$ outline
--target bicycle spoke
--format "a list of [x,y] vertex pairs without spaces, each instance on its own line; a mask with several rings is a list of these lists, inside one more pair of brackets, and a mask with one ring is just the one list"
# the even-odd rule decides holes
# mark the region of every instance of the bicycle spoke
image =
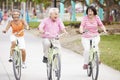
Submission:
[[97,80],[99,68],[98,57],[97,53],[94,53],[94,56],[92,62],[92,76],[93,80]]
[[16,51],[14,51],[13,56],[13,69],[16,80],[20,80],[21,74],[21,60],[20,53]]
[[60,72],[61,68],[60,70],[61,66],[60,68],[61,63],[60,65],[60,59],[58,55],[53,56],[56,58],[53,59],[52,68],[52,80],[59,80],[60,76]]
[[47,74],[48,80],[51,80],[51,71],[52,67],[51,69],[51,64],[47,63]]

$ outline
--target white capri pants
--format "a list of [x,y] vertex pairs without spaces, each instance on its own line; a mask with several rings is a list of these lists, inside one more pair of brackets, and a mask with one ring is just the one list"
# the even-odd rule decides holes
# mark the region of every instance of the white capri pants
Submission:
[[24,37],[16,37],[15,35],[11,35],[10,38],[11,42],[18,40],[19,44],[18,45],[20,49],[25,49],[25,42]]
[[[50,46],[50,42],[48,38],[42,38],[43,50],[45,58],[46,57],[48,57],[48,53]],[[61,52],[61,46],[59,40],[55,40],[56,43],[53,44],[55,45],[59,48],[60,54]]]
[[[99,49],[98,45],[100,41],[100,36],[98,34],[98,36],[91,38],[86,38],[82,37],[81,39],[84,50],[83,54],[84,58],[84,64],[88,64],[89,60],[89,56],[90,46],[90,40],[92,40],[92,42],[94,42],[95,47],[98,52],[98,57],[100,54],[99,53]],[[92,43],[92,44],[93,44],[94,43]]]

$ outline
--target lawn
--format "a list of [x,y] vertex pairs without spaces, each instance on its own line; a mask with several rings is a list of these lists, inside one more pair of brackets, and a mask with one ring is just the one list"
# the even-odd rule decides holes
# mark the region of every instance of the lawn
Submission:
[[114,68],[115,69],[119,70],[120,72],[120,35],[108,35],[104,36],[101,36],[101,41],[99,47],[100,47],[101,55],[101,59],[103,63],[108,65]]
[[[99,46],[101,55],[101,59],[102,63],[103,63],[115,69],[120,71],[120,35],[103,35],[102,34],[101,39]],[[79,39],[77,39],[73,41],[66,44],[64,47],[72,50],[75,52],[76,52],[82,55],[83,51],[83,48],[81,44],[81,40]]]
[[38,27],[40,23],[41,22],[30,22],[29,24],[30,28],[38,28]]

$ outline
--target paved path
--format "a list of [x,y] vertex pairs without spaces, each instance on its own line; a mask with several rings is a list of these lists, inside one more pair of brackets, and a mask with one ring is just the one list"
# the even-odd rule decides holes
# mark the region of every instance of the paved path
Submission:
[[[26,61],[27,65],[27,69],[22,69],[22,75],[21,80],[47,80],[46,67],[46,65],[42,63],[42,58],[43,54],[42,49],[41,38],[36,36],[32,34],[28,31],[26,31],[25,34],[26,45],[27,53],[27,59]],[[83,57],[69,50],[62,48],[63,51],[62,56],[62,75],[61,80],[92,80],[92,79],[87,77],[86,73],[87,72],[82,69],[83,61]],[[15,80],[13,73],[12,67],[12,63],[10,63],[8,62],[9,52],[10,43],[9,38],[9,33],[5,34],[7,35],[1,33],[1,32],[3,28],[4,27],[0,26],[0,80]],[[112,69],[105,65],[101,64],[100,66],[100,70],[99,79],[97,80],[120,80],[120,72],[117,71]]]

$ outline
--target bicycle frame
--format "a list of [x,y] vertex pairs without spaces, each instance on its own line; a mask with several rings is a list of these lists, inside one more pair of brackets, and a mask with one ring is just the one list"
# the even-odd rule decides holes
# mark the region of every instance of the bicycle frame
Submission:
[[56,44],[58,39],[50,39],[50,44],[51,44],[49,49],[48,56],[47,70],[48,80],[60,80],[60,78],[61,72],[60,74],[61,70],[61,64],[59,52],[59,46],[58,48]]
[[19,43],[17,39],[16,41],[16,45],[14,49],[15,52],[16,50],[19,54],[18,53],[19,58],[21,56],[20,52],[21,54],[21,50],[20,50],[18,45]]
[[[98,58],[98,54],[96,49],[95,42],[92,41],[94,40],[90,40],[90,50],[89,54],[90,52],[89,57],[88,69],[87,70],[88,76],[91,76],[92,74],[92,79],[95,80],[97,80],[98,76],[99,70]],[[94,73],[95,71],[95,75]]]
[[54,41],[55,43],[56,39],[51,39],[50,42],[51,45],[49,49],[48,59],[51,64],[53,58],[53,54],[54,55],[59,53],[59,51],[58,47],[54,45]]
[[98,50],[96,50],[94,42],[91,40],[90,41],[90,50],[89,54],[90,52],[89,60],[91,63],[94,57],[93,54],[98,52],[96,51]]
[[17,44],[14,49],[15,51],[20,52],[19,46]]

